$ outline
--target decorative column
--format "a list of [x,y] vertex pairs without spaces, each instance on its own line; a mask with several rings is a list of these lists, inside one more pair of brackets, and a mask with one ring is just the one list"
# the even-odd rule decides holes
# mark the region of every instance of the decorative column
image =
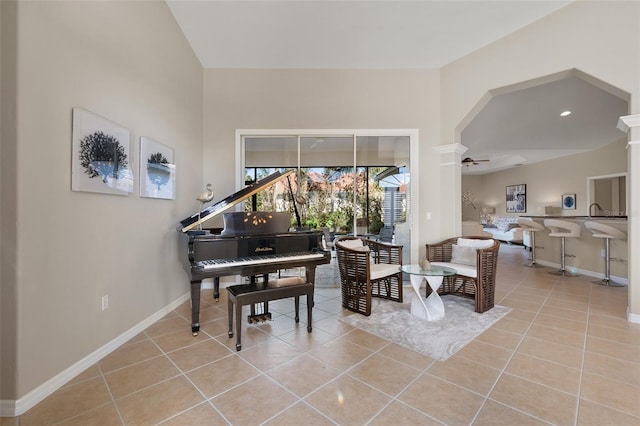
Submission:
[[441,224],[444,229],[449,229],[453,232],[446,232],[450,235],[461,235],[462,201],[461,166],[461,156],[469,149],[458,143],[453,144],[436,146],[434,148],[440,155],[440,169],[442,182],[448,182],[447,186],[452,191],[445,191],[442,195],[442,202],[440,212],[442,220]]
[[627,176],[627,191],[628,243],[628,299],[627,318],[629,322],[640,323],[640,198],[639,194],[640,188],[640,114],[620,117],[617,128],[628,133]]

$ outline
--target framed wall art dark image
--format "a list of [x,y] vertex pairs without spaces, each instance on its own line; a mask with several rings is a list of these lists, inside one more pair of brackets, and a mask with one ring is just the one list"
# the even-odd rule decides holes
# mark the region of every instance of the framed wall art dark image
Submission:
[[81,108],[72,108],[72,190],[120,195],[127,195],[133,191],[133,175],[131,167],[131,143],[129,130],[107,119]]
[[519,185],[511,185],[506,187],[506,213],[526,213],[526,184],[521,184]]

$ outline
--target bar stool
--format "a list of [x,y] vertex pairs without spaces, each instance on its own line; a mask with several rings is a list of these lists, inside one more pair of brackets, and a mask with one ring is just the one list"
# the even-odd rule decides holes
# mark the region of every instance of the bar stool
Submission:
[[604,224],[596,222],[585,222],[585,227],[591,232],[593,237],[605,239],[605,277],[601,280],[591,281],[594,283],[606,286],[620,287],[625,285],[612,281],[610,278],[610,239],[626,239],[627,235],[625,232]]
[[550,272],[551,274],[560,275],[568,277],[577,277],[578,275],[565,269],[565,259],[566,255],[565,250],[565,238],[578,238],[581,234],[581,227],[579,224],[572,222],[554,219],[544,219],[544,226],[550,230],[549,236],[561,238],[561,266],[560,270]]
[[536,263],[536,259],[535,232],[545,231],[545,227],[541,224],[535,221],[531,218],[517,218],[518,225],[522,228],[524,232],[529,232],[530,237],[531,253],[531,261],[523,266],[542,268],[543,266]]

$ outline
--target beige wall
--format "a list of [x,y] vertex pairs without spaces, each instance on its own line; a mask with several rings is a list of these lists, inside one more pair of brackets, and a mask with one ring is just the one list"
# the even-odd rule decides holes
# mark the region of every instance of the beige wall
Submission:
[[[433,212],[434,218],[438,216],[440,192],[438,173],[423,173],[423,170],[437,170],[440,156],[431,148],[439,142],[438,124],[439,120],[439,74],[437,70],[223,70],[207,69],[205,73],[204,115],[205,120],[204,180],[216,183],[216,193],[227,194],[235,191],[237,153],[232,148],[236,129],[419,129],[418,163],[422,177],[418,183],[420,189],[419,210]],[[441,234],[439,222],[435,219],[421,224],[419,241],[425,241],[428,235]],[[430,180],[422,179],[428,175]]]
[[[3,140],[2,179],[3,258],[2,338],[3,384],[1,399],[16,400],[186,293],[189,280],[179,261],[177,222],[197,209],[195,195],[202,189],[202,68],[164,2],[21,2],[17,6],[17,55],[2,51],[2,60],[14,61],[18,76],[14,84],[15,97],[7,100],[3,89],[3,125],[15,126],[14,140]],[[136,182],[134,193],[128,197],[71,191],[71,108],[83,107],[131,130],[131,156]],[[177,197],[176,201],[148,199],[138,197],[139,136],[148,136],[175,149],[177,168]],[[5,122],[5,107],[17,100],[15,120]],[[101,312],[101,296],[109,294],[109,309]],[[5,146],[16,151],[14,158],[5,155]],[[9,294],[15,291],[16,297],[5,299],[5,285]],[[16,173],[5,181],[8,169]],[[5,310],[14,313],[9,319],[4,316]],[[5,335],[5,327],[16,332]],[[5,368],[5,358],[13,364]],[[8,369],[14,377],[4,377]]]
[[[631,111],[640,111],[640,36],[640,2],[594,2],[578,1],[545,18],[523,29],[442,68],[441,145],[460,142],[460,133],[468,116],[489,91],[571,69],[576,68],[631,94]],[[461,216],[450,210],[445,216],[454,222]],[[454,229],[454,223],[442,223],[449,228]],[[453,186],[446,191],[460,191]]]
[[16,363],[16,347],[17,337],[16,318],[17,312],[15,276],[16,253],[14,249],[16,242],[15,231],[16,213],[16,190],[14,177],[16,173],[16,152],[15,106],[16,102],[15,89],[16,76],[15,71],[16,49],[15,4],[4,2],[0,4],[0,83],[0,232],[0,401],[3,395],[12,395],[16,385],[15,367]]
[[[626,141],[622,140],[600,149],[592,151],[483,175],[463,175],[463,191],[469,189],[474,195],[479,209],[483,206],[493,206],[496,210],[496,215],[519,216],[544,215],[544,206],[557,207],[561,215],[588,215],[587,186],[587,177],[627,172],[627,158]],[[527,184],[527,210],[525,214],[516,214],[506,213],[506,185]],[[561,195],[576,194],[576,210],[561,210]],[[472,220],[468,207],[462,211],[464,220]]]
[[[468,116],[489,91],[574,68],[631,94],[630,113],[638,113],[640,109],[640,8],[640,2],[578,1],[505,38],[444,67],[442,71],[441,97],[442,101],[441,145],[459,142],[460,133]],[[629,313],[637,317],[640,313],[640,281],[634,282],[634,277],[640,280],[640,270],[634,265],[639,264],[635,240],[640,237],[640,233],[636,231],[637,210],[632,207],[629,223],[629,276],[631,281],[629,291]],[[633,168],[630,168],[629,191],[633,195],[635,178]],[[452,222],[459,220],[460,214],[451,209],[446,215]],[[453,184],[444,190],[459,193],[460,189]],[[450,229],[455,229],[455,223],[442,223]]]

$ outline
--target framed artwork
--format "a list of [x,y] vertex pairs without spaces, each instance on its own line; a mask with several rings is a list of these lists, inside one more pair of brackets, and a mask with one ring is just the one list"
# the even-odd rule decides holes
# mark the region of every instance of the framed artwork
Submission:
[[576,209],[576,194],[563,194],[562,197],[562,208],[565,209]]
[[520,185],[512,185],[506,187],[506,213],[526,213],[526,187],[525,183]]
[[131,144],[129,130],[100,116],[80,108],[73,108],[72,123],[72,190],[120,195],[127,195],[133,191],[133,174],[130,167],[131,160],[130,151]]
[[176,177],[176,169],[174,161],[174,153],[173,149],[156,141],[146,137],[140,137],[140,196],[143,197],[167,199],[175,199]]

